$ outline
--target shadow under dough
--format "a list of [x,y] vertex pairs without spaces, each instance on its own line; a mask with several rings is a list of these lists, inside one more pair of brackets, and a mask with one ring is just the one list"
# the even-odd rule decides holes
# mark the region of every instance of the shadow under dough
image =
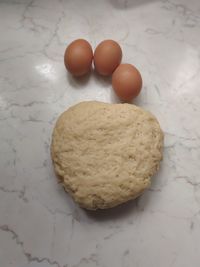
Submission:
[[[118,206],[111,208],[103,210],[89,211],[91,210],[84,210],[87,216],[91,219],[92,219],[96,221],[103,221],[116,219],[125,218],[128,216],[136,214],[136,213],[141,212],[148,208],[151,202],[153,196],[149,193],[147,188],[140,196],[133,200],[131,200]],[[149,189],[151,191],[155,190],[153,188],[155,187],[159,180],[160,173],[162,172],[162,163],[161,163],[159,171],[151,178],[152,184]],[[153,190],[150,189],[152,188]]]
[[112,208],[100,210],[100,209],[93,211],[84,209],[85,212],[88,217],[96,221],[107,221],[115,219],[126,218],[126,216],[130,216],[130,212],[132,215],[137,212],[138,202],[140,197],[137,198],[129,201],[118,206]]

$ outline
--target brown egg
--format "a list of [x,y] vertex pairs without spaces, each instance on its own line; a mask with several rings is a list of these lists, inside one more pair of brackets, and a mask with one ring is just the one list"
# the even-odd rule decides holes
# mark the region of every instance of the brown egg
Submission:
[[130,101],[134,98],[138,96],[141,90],[142,86],[142,78],[140,73],[133,65],[129,64],[120,64],[114,72],[112,76],[112,85],[115,91],[115,92],[120,99],[124,101]]
[[106,75],[111,75],[118,66],[120,64],[122,57],[122,52],[121,48],[118,43],[112,40],[106,40],[102,42],[96,47],[94,54],[94,63],[96,71],[100,74],[103,75],[108,76]]
[[85,40],[83,39],[78,39],[74,41],[73,41],[66,49],[64,57],[64,61],[66,69],[75,76],[81,76],[88,73],[91,69],[92,61],[93,57],[93,53],[91,45]]

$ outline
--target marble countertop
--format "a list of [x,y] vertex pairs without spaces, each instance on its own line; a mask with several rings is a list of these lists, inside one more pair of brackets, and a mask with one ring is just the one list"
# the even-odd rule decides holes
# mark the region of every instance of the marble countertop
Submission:
[[[78,0],[0,0],[0,171],[0,267],[20,267],[24,266],[39,267],[111,267],[198,267],[200,263],[200,98],[200,0],[194,0],[131,0],[84,1]],[[110,80],[93,75],[76,81],[67,74],[63,64],[63,55],[66,45],[76,38],[85,38],[95,47],[102,39],[116,39],[123,49],[123,61],[136,65],[142,74],[144,82],[142,93],[134,103],[153,112],[158,118],[165,133],[165,142],[164,157],[160,171],[153,179],[151,188],[141,197],[117,208],[99,212],[86,212],[78,207],[57,183],[52,167],[49,150],[52,130],[58,115],[71,105],[84,100],[96,100],[110,102],[118,102],[111,88]]]

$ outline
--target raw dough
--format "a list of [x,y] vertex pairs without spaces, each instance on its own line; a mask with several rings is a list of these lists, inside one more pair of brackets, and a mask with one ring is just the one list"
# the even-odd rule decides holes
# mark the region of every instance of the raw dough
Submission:
[[55,126],[53,133],[51,149],[51,153],[56,173],[60,178],[63,185],[66,190],[74,199],[79,205],[87,209],[101,209],[110,208],[135,198],[141,194],[144,190],[150,186],[152,176],[158,169],[159,163],[162,158],[163,134],[158,122],[154,116],[148,112],[134,105],[128,104],[109,104],[93,101],[88,102],[82,102],[70,108],[60,116]]

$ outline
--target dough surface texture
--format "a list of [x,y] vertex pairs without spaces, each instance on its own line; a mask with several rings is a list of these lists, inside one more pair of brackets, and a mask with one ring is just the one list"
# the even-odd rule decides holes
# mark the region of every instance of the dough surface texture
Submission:
[[142,194],[143,191],[151,185],[151,178],[159,168],[159,164],[162,158],[163,133],[156,118],[150,113],[132,104],[110,104],[92,101],[78,103],[61,114],[57,121],[52,135],[51,154],[56,174],[58,175],[65,189],[81,207],[92,210],[110,208],[135,198]]

